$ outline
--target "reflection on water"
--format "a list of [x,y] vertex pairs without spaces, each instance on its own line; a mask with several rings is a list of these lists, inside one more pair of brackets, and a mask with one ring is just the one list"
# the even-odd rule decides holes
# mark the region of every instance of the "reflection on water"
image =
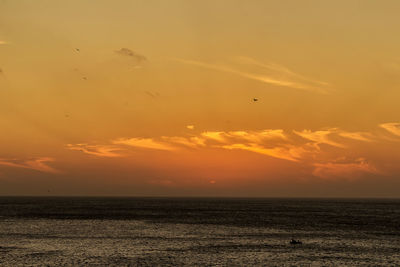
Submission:
[[[400,229],[398,223],[400,219],[400,200],[338,200],[242,199],[169,199],[133,198],[0,198],[0,265],[11,266],[36,265],[106,265],[122,266],[149,265],[169,265],[173,266],[192,265],[248,265],[294,265],[298,266],[343,265],[363,265],[400,266]],[[290,245],[289,241],[293,238],[301,240],[303,245]]]

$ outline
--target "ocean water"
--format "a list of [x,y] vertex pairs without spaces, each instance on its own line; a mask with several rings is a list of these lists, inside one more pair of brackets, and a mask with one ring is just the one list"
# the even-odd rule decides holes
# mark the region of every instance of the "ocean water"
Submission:
[[[0,266],[400,266],[400,200],[308,199],[265,199],[157,198],[19,198],[3,197],[0,201]],[[302,240],[302,245],[289,245],[291,238]]]

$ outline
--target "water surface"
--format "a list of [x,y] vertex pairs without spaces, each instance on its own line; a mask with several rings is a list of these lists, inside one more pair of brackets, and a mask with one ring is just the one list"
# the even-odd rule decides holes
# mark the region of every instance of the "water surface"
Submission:
[[[281,266],[324,266],[328,265],[343,266],[361,265],[366,266],[400,266],[400,200],[308,199],[257,199],[195,198],[42,198],[2,197],[0,201],[0,265],[9,266],[76,265],[99,266],[150,266],[154,265],[175,266],[250,266],[254,265]],[[291,238],[300,239],[304,244],[294,246],[289,244]]]

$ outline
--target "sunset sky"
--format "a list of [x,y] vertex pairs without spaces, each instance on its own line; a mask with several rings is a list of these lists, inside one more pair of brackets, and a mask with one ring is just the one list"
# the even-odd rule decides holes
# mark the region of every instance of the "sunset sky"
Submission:
[[194,1],[62,0],[0,0],[0,195],[204,196],[275,197],[400,197],[400,0],[334,0],[219,1],[211,0]]

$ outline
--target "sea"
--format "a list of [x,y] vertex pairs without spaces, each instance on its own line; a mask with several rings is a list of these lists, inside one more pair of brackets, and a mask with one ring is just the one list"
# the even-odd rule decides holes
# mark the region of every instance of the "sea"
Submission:
[[[400,199],[296,199],[274,198],[143,198],[81,197],[0,197],[0,266],[400,266]],[[303,244],[290,244],[291,239],[299,240]]]

